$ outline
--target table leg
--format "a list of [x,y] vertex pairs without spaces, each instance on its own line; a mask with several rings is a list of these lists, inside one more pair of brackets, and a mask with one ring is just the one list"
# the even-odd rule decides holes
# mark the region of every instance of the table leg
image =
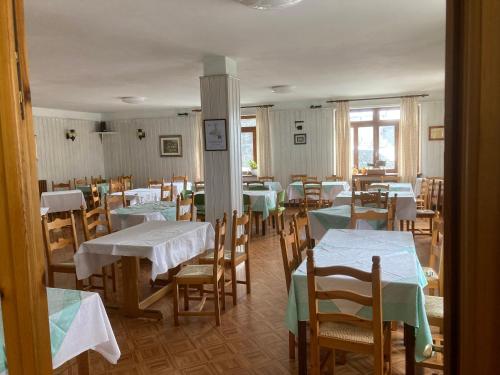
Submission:
[[406,375],[415,375],[415,328],[405,323],[404,326],[404,333],[405,355],[405,363],[406,367],[405,372]]
[[90,374],[89,355],[89,351],[84,351],[84,352],[77,356],[78,374],[79,375],[88,375]]
[[123,304],[121,310],[124,315],[130,317],[139,317],[156,319],[160,320],[164,317],[161,312],[157,310],[141,309],[139,297],[139,290],[138,286],[139,280],[139,257],[122,256],[122,264],[123,294]]
[[307,332],[307,321],[298,321],[298,359],[299,375],[307,375],[307,344],[306,340]]

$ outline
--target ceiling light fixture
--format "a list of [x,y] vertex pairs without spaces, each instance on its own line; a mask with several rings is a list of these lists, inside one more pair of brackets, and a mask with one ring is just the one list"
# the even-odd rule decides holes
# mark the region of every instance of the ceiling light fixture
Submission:
[[262,10],[266,10],[279,9],[289,7],[298,4],[303,0],[237,0],[242,4],[255,9]]
[[146,99],[146,97],[134,96],[127,96],[125,97],[120,97],[121,101],[128,104],[138,104],[143,103]]
[[296,86],[286,85],[278,85],[276,86],[272,86],[271,89],[273,93],[282,94],[291,93],[295,87]]

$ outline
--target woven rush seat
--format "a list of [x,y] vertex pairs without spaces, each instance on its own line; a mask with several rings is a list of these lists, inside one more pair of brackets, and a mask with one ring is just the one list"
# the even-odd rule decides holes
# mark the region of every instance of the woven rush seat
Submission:
[[[206,253],[202,255],[199,259],[202,262],[208,262],[213,263],[214,255],[214,251],[213,249],[209,249]],[[224,260],[229,261],[231,260],[231,250],[227,249],[229,250],[224,250]],[[236,251],[235,254],[235,258],[245,256],[245,253],[242,251]]]
[[425,307],[426,313],[429,319],[443,319],[444,313],[444,308],[443,297],[425,295]]
[[177,278],[198,277],[212,277],[213,273],[213,265],[188,265],[180,270],[176,275]]
[[323,322],[319,324],[319,337],[324,337],[364,344],[374,344],[374,340],[372,331],[363,327],[340,323],[330,322]]

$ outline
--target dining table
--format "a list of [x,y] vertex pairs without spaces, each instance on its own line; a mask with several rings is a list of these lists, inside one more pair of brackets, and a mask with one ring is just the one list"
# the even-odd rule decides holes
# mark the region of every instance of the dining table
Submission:
[[[350,185],[345,181],[323,181],[321,184],[322,190],[321,199],[331,201],[333,201],[336,196],[342,192],[350,190]],[[304,192],[303,185],[301,181],[296,181],[288,185],[287,192],[287,196],[289,201],[299,200],[304,199]]]
[[[279,192],[283,191],[282,184],[278,181],[265,181],[263,186],[269,190],[273,190],[274,191]],[[258,186],[262,186],[261,183],[254,183],[250,182],[247,184],[243,185],[243,189],[245,190],[249,190],[252,185]]]
[[123,300],[120,307],[121,313],[126,316],[159,319],[163,318],[161,311],[147,308],[167,294],[172,285],[165,285],[147,298],[140,300],[139,289],[139,259],[145,258],[152,262],[151,275],[151,280],[155,280],[159,274],[164,274],[203,253],[208,249],[213,248],[215,233],[212,225],[207,222],[173,221],[149,221],[89,241],[83,242],[74,256],[77,278],[81,280],[99,272],[104,266],[109,265],[121,260],[122,266],[122,275],[127,275],[123,279]]
[[[127,190],[123,193],[125,194],[125,199],[130,203],[128,204],[133,205],[151,202],[156,202],[161,200],[161,188],[138,188],[136,189]],[[114,192],[110,195],[121,195],[123,192]]]
[[48,213],[52,213],[68,211],[73,210],[80,210],[82,206],[85,208],[87,208],[86,202],[83,194],[81,190],[76,189],[74,190],[60,190],[42,193],[40,203],[41,207],[45,207],[49,208]]
[[[406,375],[415,374],[415,362],[424,360],[432,351],[432,337],[425,309],[425,296],[423,291],[427,284],[426,278],[417,256],[413,237],[410,232],[342,229],[330,229],[313,249],[315,262],[317,267],[336,266],[345,266],[371,272],[372,256],[379,256],[381,261],[382,305],[382,320],[389,322],[395,321],[404,322],[404,334],[406,369]],[[304,260],[293,273],[286,311],[285,320],[288,330],[298,336],[298,350],[299,374],[307,374],[307,352],[306,335],[309,312],[307,285],[307,260]],[[317,278],[318,287],[322,289],[350,290],[359,294],[371,295],[370,285],[353,278],[335,275]],[[371,319],[371,309],[346,300],[326,300],[320,303],[320,310],[354,315],[367,319]]]
[[[386,183],[377,183],[387,185],[389,186],[389,191],[398,192],[413,192],[413,187],[411,183],[394,182],[390,182]],[[377,189],[371,189],[369,184],[368,187],[368,191],[375,190]]]
[[[113,231],[121,230],[139,224],[149,221],[176,221],[176,202],[164,201],[159,201],[157,202],[140,203],[135,205],[115,209],[110,212],[111,223]],[[188,212],[191,206],[181,206],[180,208],[181,214]],[[196,221],[196,206],[194,209],[194,216],[193,221]]]
[[[47,294],[50,340],[52,360],[52,365],[54,369],[77,356],[79,365],[88,371],[88,351],[93,350],[99,353],[110,363],[116,364],[121,354],[105,309],[101,299],[98,293],[56,288],[46,288]],[[8,368],[5,353],[2,312],[0,308],[0,375],[8,375]],[[89,375],[84,373],[79,372],[79,375]]]

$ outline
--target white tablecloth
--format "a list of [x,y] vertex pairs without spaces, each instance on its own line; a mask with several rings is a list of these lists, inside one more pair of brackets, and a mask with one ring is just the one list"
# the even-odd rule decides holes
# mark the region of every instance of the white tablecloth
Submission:
[[269,210],[275,209],[277,197],[277,192],[273,190],[245,190],[244,194],[250,196],[250,202],[252,211],[256,212],[260,212],[262,215],[262,219],[265,220],[269,217]]
[[189,222],[149,221],[81,244],[79,249],[74,258],[78,278],[83,279],[100,270],[103,266],[114,263],[122,256],[135,256],[152,260],[152,280],[159,274],[165,273],[170,269],[193,258],[214,246],[214,229],[210,223],[202,222]]
[[[351,186],[345,181],[323,181],[322,184],[322,199],[332,201],[340,193],[344,191],[349,191]],[[304,198],[304,194],[302,182],[293,182],[288,186],[287,190],[287,194],[288,200],[300,200]]]
[[[137,188],[139,189],[125,190],[125,197],[130,203],[130,205],[140,204],[143,203],[161,201],[161,189],[151,188]],[[121,195],[121,192],[116,192],[111,195]]]
[[[389,197],[393,197],[396,193],[397,195],[396,220],[407,220],[416,221],[416,200],[413,191],[410,192],[406,191],[389,191]],[[348,191],[344,191],[337,195],[333,202],[334,206],[346,205],[350,205],[351,201],[352,193]]]
[[[265,181],[264,184],[264,186],[268,188],[268,190],[273,190],[277,192],[279,192],[283,191],[283,189],[281,183],[278,181]],[[246,185],[243,186],[244,190],[250,190],[248,186]],[[252,185],[251,181],[250,183],[250,187]]]
[[49,208],[47,207],[40,207],[40,215],[42,216],[46,215],[49,211]]
[[43,192],[41,196],[41,206],[49,208],[49,213],[60,212],[72,210],[80,210],[82,205],[85,208],[87,208],[83,193],[79,190],[60,190],[62,191]]

